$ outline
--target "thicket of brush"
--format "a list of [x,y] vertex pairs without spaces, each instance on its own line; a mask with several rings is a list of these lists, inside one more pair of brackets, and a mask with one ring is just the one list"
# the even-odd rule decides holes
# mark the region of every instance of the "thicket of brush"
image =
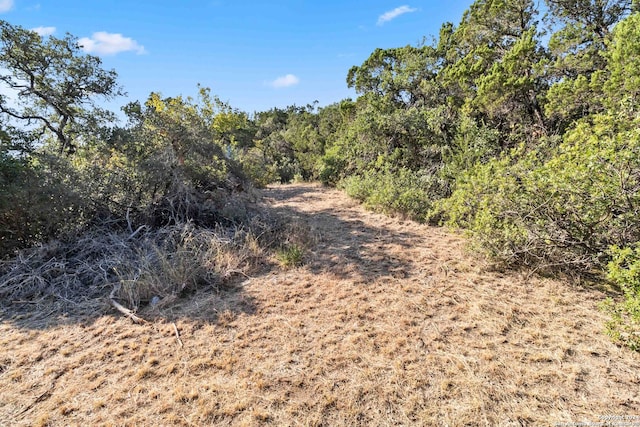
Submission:
[[[41,67],[42,78],[32,92],[21,95],[36,106],[51,102],[43,111],[54,114],[60,110],[59,121],[69,123],[56,129],[53,119],[44,120],[42,127],[34,126],[31,119],[18,128],[4,122],[0,150],[0,284],[0,304],[36,304],[52,298],[74,304],[109,297],[134,311],[148,303],[160,304],[203,288],[220,291],[234,277],[245,275],[269,261],[269,252],[274,252],[287,238],[287,226],[283,219],[272,216],[257,203],[250,180],[230,154],[233,148],[233,132],[239,127],[229,118],[242,117],[202,88],[197,100],[181,97],[165,98],[153,93],[144,104],[132,103],[125,108],[129,123],[125,126],[112,126],[107,120],[111,115],[98,109],[87,111],[96,120],[79,127],[80,118],[69,112],[88,99],[66,99],[57,91],[68,79],[76,86],[73,66],[78,61],[97,66],[99,59],[79,53],[73,38],[43,40],[31,32],[3,23],[4,48],[1,56],[6,66],[8,59],[22,56],[23,61],[10,70],[14,82],[24,81],[23,67],[34,67],[32,53],[39,50],[51,62],[67,65],[67,72],[56,76],[61,81],[50,85],[53,70]],[[21,112],[2,102],[4,117],[20,118]],[[22,52],[12,42],[25,41]],[[48,92],[46,99],[29,99]],[[103,72],[98,68],[92,72],[99,77]]]

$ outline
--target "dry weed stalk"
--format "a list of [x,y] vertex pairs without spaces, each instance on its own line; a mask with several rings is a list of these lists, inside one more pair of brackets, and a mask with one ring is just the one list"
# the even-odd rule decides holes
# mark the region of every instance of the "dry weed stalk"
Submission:
[[247,227],[217,227],[213,229],[199,228],[189,222],[152,230],[140,227],[133,233],[96,230],[70,242],[58,241],[22,252],[15,258],[0,265],[0,300],[2,304],[29,304],[54,297],[69,304],[77,305],[109,296],[110,303],[124,314],[136,320],[135,312],[154,298],[166,302],[205,287],[210,287],[218,291],[230,279],[238,274],[246,276],[263,255],[261,236],[269,236],[269,218],[260,218]]

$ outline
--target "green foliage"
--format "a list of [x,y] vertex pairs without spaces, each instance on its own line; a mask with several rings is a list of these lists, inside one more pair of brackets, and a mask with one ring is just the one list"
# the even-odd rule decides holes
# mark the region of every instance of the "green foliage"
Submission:
[[[284,183],[291,182],[296,175],[311,177],[314,173],[311,166],[315,161],[316,146],[318,146],[316,116],[310,112],[314,107],[299,108],[292,105],[285,110],[275,108],[266,112],[259,113],[255,120],[256,131],[253,140],[253,148],[260,151],[260,155],[264,161],[265,167],[261,170],[251,163],[251,158],[244,156],[239,156],[248,162],[244,167],[249,170],[249,174],[258,177],[260,186],[277,181]],[[254,152],[253,160],[257,153]]]
[[622,248],[615,246],[611,248],[612,260],[608,265],[608,278],[622,289],[624,297],[623,301],[616,303],[609,298],[602,307],[611,315],[611,319],[607,324],[607,333],[615,340],[636,351],[640,351],[640,246],[635,245]]
[[632,15],[616,26],[613,37],[606,55],[610,77],[604,86],[606,97],[605,102],[610,109],[618,110],[622,114],[632,114],[639,111],[640,99],[640,12]]
[[542,104],[548,83],[544,79],[547,58],[538,38],[535,8],[532,1],[502,2],[478,0],[466,12],[457,28],[450,24],[443,25],[439,40],[432,45],[375,50],[361,66],[351,67],[346,80],[361,95],[355,104],[348,122],[325,149],[320,176],[325,183],[337,183],[355,197],[386,211],[401,212],[421,220],[438,218],[442,211],[433,208],[433,202],[450,195],[456,185],[456,180],[478,165],[484,164],[507,148],[526,140],[529,147],[534,147],[545,132],[546,123]]
[[344,158],[341,154],[341,146],[335,145],[328,149],[320,160],[319,171],[319,179],[323,184],[328,185],[335,186],[338,182],[344,171],[346,162]]
[[[491,99],[500,100],[502,104],[510,98],[530,104],[534,101],[529,93],[525,98],[518,99],[518,94],[508,94],[513,91],[521,91],[523,85],[532,84],[530,75],[532,64],[536,62],[540,55],[536,46],[537,41],[530,37],[536,33],[534,19],[536,11],[531,0],[504,1],[476,0],[464,14],[459,25],[451,34],[444,53],[447,60],[438,78],[454,100],[455,105],[463,106],[465,113],[479,117],[486,112],[481,109],[494,106]],[[513,71],[513,76],[504,74]],[[500,118],[496,117],[496,122],[500,124]],[[493,110],[493,116],[499,111]],[[479,94],[481,99],[475,99]],[[502,83],[508,85],[503,88]]]
[[277,181],[284,183],[294,180],[304,181],[319,180],[335,182],[334,170],[328,170],[324,157],[327,151],[331,149],[346,127],[350,116],[349,107],[351,101],[345,100],[339,104],[335,104],[319,109],[315,103],[301,107],[291,106],[284,109],[275,108],[269,111],[256,114],[253,125],[255,130],[251,144],[242,148],[237,156],[246,174],[252,179],[257,180],[257,184],[262,186]]
[[564,132],[566,127],[570,126],[576,121],[591,114],[596,114],[603,111],[602,98],[602,73],[593,73],[589,79],[583,75],[579,75],[573,79],[566,79],[551,86],[547,94],[547,102],[545,106],[545,112],[551,122],[557,125],[559,130]]
[[368,207],[381,210],[388,213],[400,213],[419,221],[425,221],[427,213],[430,209],[434,195],[437,194],[438,188],[441,184],[437,176],[413,171],[403,168],[392,172],[388,170],[379,171],[369,170],[360,175],[351,175],[340,182],[339,186],[345,190],[348,195],[364,202]]
[[640,161],[637,155],[640,145],[637,123],[618,125],[611,116],[596,116],[593,124],[582,122],[566,136],[563,143],[546,155],[543,146],[538,151],[522,154],[517,152],[473,169],[458,181],[454,195],[442,205],[451,224],[469,229],[480,244],[492,254],[507,262],[538,266],[553,266],[564,269],[580,267],[583,271],[606,264],[608,246],[615,244],[625,245],[640,239],[640,219],[637,214],[640,200]]
[[571,125],[574,121],[592,114],[602,113],[605,109],[601,100],[602,84],[606,77],[603,72],[607,66],[606,52],[612,28],[624,18],[632,8],[632,0],[599,1],[595,0],[546,0],[550,10],[550,21],[558,29],[550,37],[548,48],[549,54],[552,61],[547,70],[548,77],[553,83],[549,93],[549,103],[545,108],[548,116],[561,132]]
[[282,267],[289,268],[295,267],[303,265],[304,261],[304,250],[299,246],[295,244],[290,244],[282,247],[276,251],[276,258]]
[[478,164],[482,164],[499,155],[501,150],[500,133],[498,130],[480,124],[473,118],[464,115],[460,117],[457,127],[457,131],[448,145],[443,148],[443,168],[440,175],[451,185],[452,185],[467,172],[475,168]]
[[318,178],[318,172],[316,169],[316,165],[324,151],[324,147],[325,143],[324,138],[320,133],[319,122],[319,115],[313,113],[313,109],[309,106],[305,109],[300,109],[289,113],[287,124],[287,128],[283,135],[285,139],[291,146],[293,153],[293,157],[297,167],[293,178],[302,178],[302,180],[313,180]]
[[[640,161],[637,155],[640,149],[640,120],[629,111],[633,103],[625,103],[629,108],[625,109],[617,108],[606,114],[592,115],[587,119],[576,122],[566,133],[560,146],[548,139],[533,150],[518,150],[494,160],[470,168],[456,181],[454,194],[439,206],[451,224],[468,229],[479,244],[491,254],[509,263],[551,267],[587,271],[604,266],[608,260],[608,248],[612,245],[628,245],[640,239],[640,221],[637,216],[640,203]],[[622,61],[618,56],[610,54],[606,73],[613,77],[604,83],[609,92],[605,101],[609,103],[616,100],[618,95],[634,92],[629,86],[616,86],[619,79],[614,78],[620,67],[630,73],[625,78],[632,84],[635,75],[640,73],[633,61]],[[636,14],[621,23],[614,33],[613,44],[618,51],[625,52],[636,42],[635,35],[638,31]],[[573,82],[585,81],[583,77]]]
[[48,134],[54,138],[58,152],[74,153],[88,129],[94,129],[101,123],[105,123],[113,119],[113,114],[97,106],[95,97],[110,99],[123,93],[117,84],[115,71],[102,70],[101,61],[98,57],[83,54],[76,38],[68,34],[63,40],[52,36],[44,39],[36,33],[10,24],[5,21],[0,21],[0,65],[3,69],[0,82],[12,92],[18,93],[21,102],[17,105],[6,100],[4,96],[0,96],[0,113],[32,129],[40,135]]
[[511,138],[524,142],[529,135],[532,139],[539,135],[528,133],[534,126],[543,129],[545,124],[538,97],[544,93],[544,84],[540,70],[544,63],[543,59],[544,55],[538,44],[535,28],[530,28],[521,35],[499,61],[495,62],[487,72],[476,80],[478,87],[475,103],[492,121],[497,122],[498,126],[510,129]]
[[417,47],[407,46],[402,48],[382,49],[376,49],[362,65],[353,67],[348,71],[347,82],[348,86],[355,88],[358,93],[365,94],[372,94],[383,98],[387,101],[399,106],[410,106],[432,104],[436,94],[429,83],[436,77],[440,58],[436,49],[431,46],[423,46]]
[[498,159],[493,159],[485,164],[479,163],[458,177],[455,184],[455,190],[450,197],[437,203],[431,215],[442,215],[446,220],[447,224],[465,229],[474,239],[475,244],[489,255],[508,263],[522,261],[517,258],[520,248],[527,247],[527,232],[515,218],[507,213],[515,205],[519,205],[523,196],[522,185],[523,172],[512,167],[512,156],[506,155]]
[[79,178],[67,160],[44,154],[26,157],[16,157],[8,151],[4,142],[0,147],[0,258],[13,254],[16,250],[45,241],[56,236],[61,236],[82,226],[88,219],[86,212],[87,202],[72,184]]
[[277,166],[270,161],[270,160],[258,146],[255,146],[244,150],[237,155],[237,159],[241,166],[244,174],[257,188],[263,188],[272,183],[280,181],[280,177]]

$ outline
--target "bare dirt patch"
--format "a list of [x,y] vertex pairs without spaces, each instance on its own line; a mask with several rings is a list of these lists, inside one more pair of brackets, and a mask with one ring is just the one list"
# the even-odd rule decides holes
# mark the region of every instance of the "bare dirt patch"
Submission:
[[562,281],[492,271],[464,251],[464,240],[443,230],[368,212],[340,192],[313,185],[271,187],[263,193],[274,210],[287,217],[304,238],[299,243],[306,246],[303,267],[269,270],[223,292],[203,292],[175,302],[157,322],[137,325],[116,313],[100,316],[78,317],[30,328],[29,312],[0,312],[0,425],[451,425],[551,425],[562,422],[601,422],[601,416],[640,416],[640,355],[614,346],[602,333],[604,318],[596,306],[604,297],[599,291],[575,287]]

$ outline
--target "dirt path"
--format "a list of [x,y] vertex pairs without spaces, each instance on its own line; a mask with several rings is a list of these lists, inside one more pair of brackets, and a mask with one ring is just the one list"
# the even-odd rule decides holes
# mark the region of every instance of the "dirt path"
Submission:
[[246,280],[241,291],[232,295],[200,295],[176,308],[176,313],[200,313],[176,321],[184,347],[179,346],[171,322],[137,326],[120,317],[104,316],[90,322],[72,322],[38,330],[21,328],[7,319],[0,324],[0,425],[272,425],[276,426],[339,425],[377,426],[398,425],[551,425],[562,422],[602,422],[601,416],[636,416],[640,424],[640,356],[612,345],[601,332],[604,318],[596,307],[604,295],[557,281],[493,272],[464,252],[462,239],[445,231],[368,212],[338,191],[311,185],[273,187],[263,192],[274,209],[288,218],[306,237],[305,266],[274,271]]

